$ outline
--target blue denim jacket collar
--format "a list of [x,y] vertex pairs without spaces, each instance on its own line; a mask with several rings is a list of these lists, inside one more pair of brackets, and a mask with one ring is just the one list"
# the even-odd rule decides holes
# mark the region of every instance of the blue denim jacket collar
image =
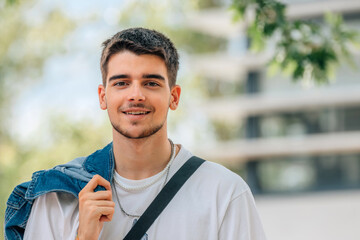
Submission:
[[[107,180],[111,182],[113,174],[115,164],[113,152],[112,143],[111,143],[102,149],[97,151],[91,155],[87,158],[83,165],[87,172],[93,175],[99,174],[100,175]],[[108,161],[104,161],[104,159],[108,159]]]
[[[51,192],[67,192],[73,194],[76,198],[81,190],[94,175],[99,174],[107,180],[111,182],[112,181],[114,166],[115,165],[112,147],[112,142],[102,149],[95,152],[87,157],[77,158],[66,164],[60,165],[48,170],[39,171],[34,173],[30,182],[26,182],[19,185],[12,192],[7,202],[7,206],[5,216],[5,239],[23,239],[24,232],[34,199],[44,194]],[[97,191],[105,188],[98,186]]]

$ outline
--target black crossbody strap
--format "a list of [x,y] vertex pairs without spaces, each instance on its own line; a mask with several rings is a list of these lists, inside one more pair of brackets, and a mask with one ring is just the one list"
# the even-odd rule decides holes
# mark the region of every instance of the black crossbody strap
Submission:
[[132,228],[125,237],[124,240],[140,240],[144,236],[146,232],[152,224],[173,198],[179,190],[190,177],[200,166],[205,160],[202,159],[195,156],[193,156],[178,170],[159,193]]

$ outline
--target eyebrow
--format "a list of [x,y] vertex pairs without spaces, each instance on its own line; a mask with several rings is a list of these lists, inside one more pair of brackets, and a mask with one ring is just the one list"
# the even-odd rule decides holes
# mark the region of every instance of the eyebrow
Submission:
[[[165,82],[165,78],[161,75],[157,74],[145,74],[141,77],[147,79],[155,79],[164,80]],[[130,76],[126,74],[118,74],[120,75],[115,75],[109,78],[109,82],[113,80],[121,79],[125,79],[130,78]]]
[[124,79],[129,78],[129,75],[123,74],[119,74],[121,75],[115,75],[109,78],[109,82],[113,80],[120,79]]
[[148,79],[155,79],[164,80],[166,79],[162,76],[158,74],[145,74],[141,77]]

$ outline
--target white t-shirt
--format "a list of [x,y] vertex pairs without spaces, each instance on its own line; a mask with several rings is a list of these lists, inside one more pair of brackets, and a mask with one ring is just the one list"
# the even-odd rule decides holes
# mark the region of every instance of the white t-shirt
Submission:
[[[167,240],[171,239],[188,240],[198,240],[202,239],[211,240],[261,240],[266,239],[260,219],[256,209],[254,200],[249,188],[242,178],[219,164],[207,161],[192,175],[148,230],[146,240]],[[78,201],[73,195],[66,193],[48,193],[37,198],[34,203],[25,231],[24,239],[69,239],[74,240],[78,229]],[[128,213],[136,215],[142,214],[160,191],[163,186],[166,173],[157,182],[145,189],[138,191],[124,189],[117,184],[115,186],[123,209]],[[123,239],[134,223],[135,218],[124,215],[120,209],[113,189],[113,200],[115,204],[115,211],[112,221],[105,223],[99,239]],[[193,155],[182,146],[170,168],[169,178]],[[153,180],[157,175],[141,180],[131,180],[123,178],[115,172],[114,177],[124,185],[141,186]]]

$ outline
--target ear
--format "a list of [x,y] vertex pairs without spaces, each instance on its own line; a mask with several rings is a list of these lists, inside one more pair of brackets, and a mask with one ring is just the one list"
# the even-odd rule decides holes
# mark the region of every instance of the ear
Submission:
[[106,110],[107,108],[106,99],[105,92],[105,88],[101,83],[98,87],[98,92],[100,107],[102,110]]
[[178,85],[176,85],[172,87],[171,92],[170,106],[169,106],[171,110],[176,110],[178,106],[180,98],[181,91],[181,87]]

